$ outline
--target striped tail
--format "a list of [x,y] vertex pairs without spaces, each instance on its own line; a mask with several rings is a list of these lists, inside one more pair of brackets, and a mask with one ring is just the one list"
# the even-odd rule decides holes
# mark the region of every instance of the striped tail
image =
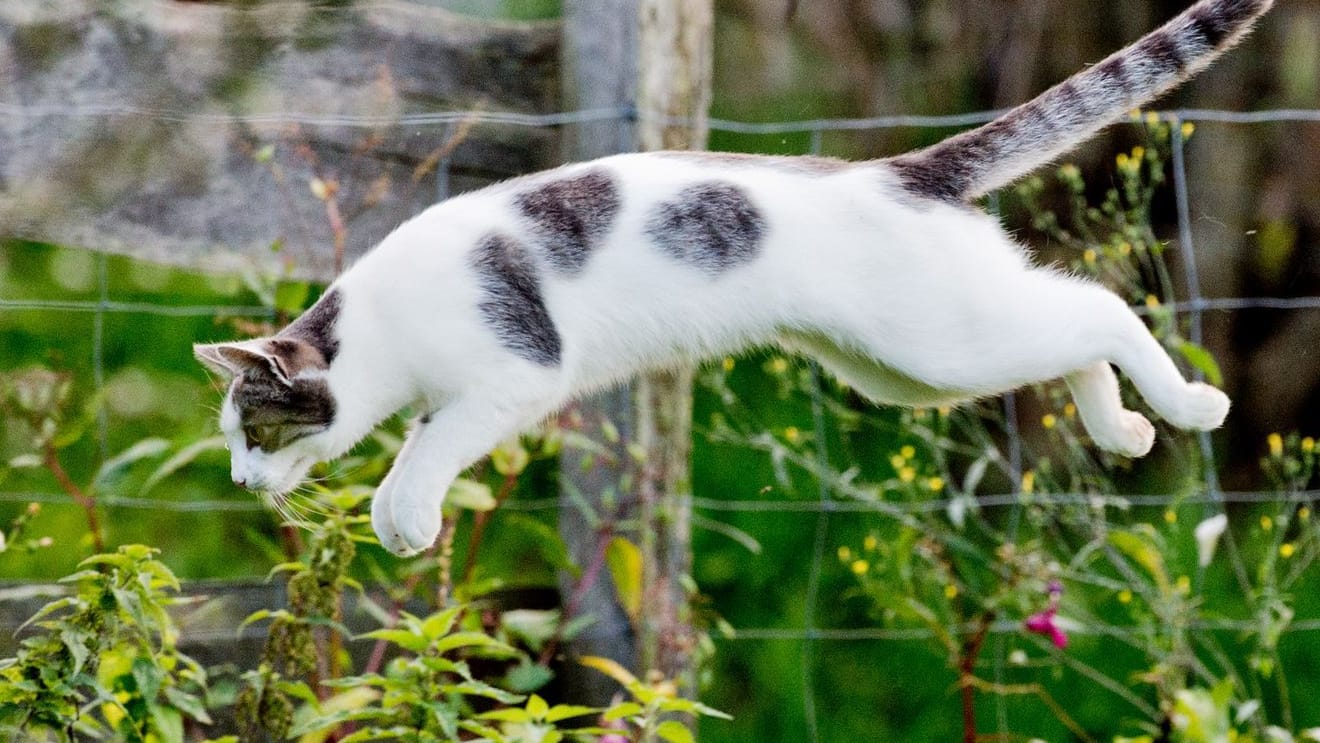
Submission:
[[1161,28],[982,127],[958,134],[934,146],[885,160],[899,176],[905,188],[918,195],[953,202],[970,200],[1006,185],[1042,165],[1055,159],[1104,127],[1192,76],[1246,35],[1255,20],[1270,8],[1274,0],[1201,0]]

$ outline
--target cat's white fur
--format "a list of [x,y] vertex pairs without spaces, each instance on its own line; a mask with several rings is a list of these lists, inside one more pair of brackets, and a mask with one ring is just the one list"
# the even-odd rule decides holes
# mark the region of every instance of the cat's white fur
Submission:
[[[1128,376],[1156,414],[1181,429],[1206,430],[1220,426],[1230,408],[1226,395],[1204,384],[1187,382],[1138,317],[1117,296],[1093,282],[1033,263],[993,219],[963,203],[914,195],[901,168],[883,162],[856,164],[720,158],[656,153],[622,155],[560,169],[449,199],[401,226],[334,283],[341,299],[333,331],[338,344],[332,363],[289,368],[291,377],[323,379],[337,407],[329,426],[272,453],[248,445],[232,392],[220,420],[232,450],[233,478],[250,487],[284,493],[302,479],[311,463],[340,456],[385,418],[410,404],[430,413],[417,422],[374,499],[371,523],[386,547],[397,554],[413,554],[430,546],[440,529],[440,503],[453,478],[501,441],[560,409],[567,401],[647,369],[739,352],[753,345],[775,344],[810,355],[856,390],[877,402],[925,406],[975,399],[1055,377],[1067,380],[1085,427],[1099,448],[1139,457],[1151,449],[1155,429],[1143,415],[1123,408],[1112,363]],[[556,272],[534,248],[527,251],[544,306],[559,337],[558,363],[548,364],[511,350],[480,309],[489,295],[473,262],[473,247],[495,231],[530,246],[538,240],[516,200],[521,194],[589,173],[606,176],[617,188],[618,209],[578,272]],[[655,209],[693,185],[713,181],[733,186],[761,216],[754,257],[715,272],[656,249]],[[214,368],[239,376],[272,360],[256,340],[244,348],[199,347],[197,355]],[[1188,12],[1239,11],[1245,0],[1204,0]]]

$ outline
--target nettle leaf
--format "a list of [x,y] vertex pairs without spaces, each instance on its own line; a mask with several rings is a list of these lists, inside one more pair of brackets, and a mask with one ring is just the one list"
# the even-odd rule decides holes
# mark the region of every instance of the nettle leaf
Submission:
[[1223,373],[1213,355],[1205,348],[1189,341],[1184,341],[1178,345],[1178,350],[1182,355],[1194,368],[1203,373],[1207,381],[1214,386],[1218,387],[1223,385]]
[[99,491],[111,485],[120,477],[136,462],[156,456],[168,450],[170,445],[167,440],[159,438],[148,438],[137,442],[125,450],[105,461],[97,471],[92,482],[92,488]]
[[365,633],[359,636],[360,638],[382,640],[392,643],[413,652],[421,652],[428,646],[428,640],[424,636],[402,629],[381,629]]
[[484,655],[488,655],[491,650],[499,654],[512,654],[516,656],[519,652],[514,648],[481,632],[460,632],[443,637],[435,643],[436,652],[444,654],[460,649],[474,648],[482,650]]
[[659,737],[671,743],[695,743],[695,739],[691,731],[684,725],[680,722],[674,720],[670,720],[661,723],[655,730],[655,734]]
[[447,635],[452,629],[462,611],[462,607],[452,607],[429,616],[420,622],[420,633],[430,640],[436,640]]
[[635,624],[640,618],[643,590],[643,560],[641,550],[635,545],[623,537],[615,537],[608,545],[606,555],[606,564],[612,577],[621,606]]
[[224,450],[226,443],[224,437],[218,435],[203,439],[188,445],[181,449],[158,466],[156,470],[148,477],[139,490],[139,495],[144,495],[162,481],[191,463],[201,455],[211,451]]
[[498,504],[489,485],[465,478],[458,478],[451,485],[444,502],[446,506],[480,512],[486,512],[494,510]]

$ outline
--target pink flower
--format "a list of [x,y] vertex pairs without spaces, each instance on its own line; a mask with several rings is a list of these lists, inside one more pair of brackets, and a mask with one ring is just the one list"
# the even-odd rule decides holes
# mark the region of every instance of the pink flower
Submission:
[[1056,622],[1057,606],[1052,606],[1027,618],[1024,623],[1025,629],[1029,632],[1048,636],[1057,649],[1065,649],[1068,643],[1068,639],[1066,635]]

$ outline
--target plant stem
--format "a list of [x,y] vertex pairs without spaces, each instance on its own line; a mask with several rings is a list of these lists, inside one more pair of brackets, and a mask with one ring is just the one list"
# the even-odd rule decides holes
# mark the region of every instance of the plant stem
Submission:
[[975,665],[994,621],[995,613],[987,610],[978,617],[976,632],[963,644],[959,659],[959,682],[962,708],[963,728],[963,743],[976,743],[978,737],[977,732],[975,709]]
[[88,524],[88,528],[92,538],[95,553],[99,554],[105,552],[105,543],[96,508],[96,501],[95,496],[84,491],[75,483],[59,461],[57,450],[53,445],[47,444],[44,451],[44,464],[54,477],[59,485],[85,512]]
[[577,583],[571,596],[561,615],[555,631],[538,658],[538,664],[547,668],[556,654],[561,643],[568,624],[577,614],[586,595],[596,583],[605,564],[608,547],[613,537],[613,523],[605,522],[598,533],[598,542],[591,562]]
[[483,540],[487,525],[491,516],[505,501],[512,493],[517,483],[517,475],[506,475],[500,489],[495,498],[496,502],[495,508],[489,511],[482,511],[475,513],[473,526],[470,536],[461,583],[466,584],[470,583],[474,574],[478,553]]

